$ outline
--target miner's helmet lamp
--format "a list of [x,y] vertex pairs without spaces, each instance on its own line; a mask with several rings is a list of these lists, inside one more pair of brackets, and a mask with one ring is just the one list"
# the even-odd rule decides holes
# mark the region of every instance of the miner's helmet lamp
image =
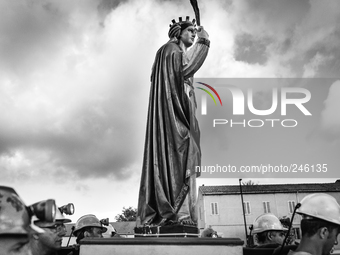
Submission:
[[109,225],[109,218],[103,218],[105,219],[101,219],[100,222],[102,225],[107,226]]
[[301,206],[295,211],[299,214],[305,219],[312,219],[314,218],[319,219],[339,225],[340,225],[340,206],[334,197],[330,195],[323,193],[315,193],[305,196],[301,201]]
[[71,220],[64,217],[64,213],[70,215],[71,215],[74,213],[75,209],[73,204],[71,203],[68,204],[57,208],[59,209],[56,210],[55,220],[51,222],[51,221],[42,220],[36,217],[33,217],[34,224],[35,224],[40,227],[50,227],[56,224],[56,223],[60,223],[62,224],[71,222]]
[[[103,226],[102,222],[94,215],[92,214],[88,214],[79,218],[76,223],[74,233],[73,231],[74,236],[77,236],[80,230],[86,227],[96,227],[101,228],[103,234],[104,233],[107,231],[107,228],[103,227]],[[108,222],[108,219],[107,220]]]
[[69,203],[66,205],[62,205],[64,206],[59,207],[59,209],[62,214],[73,215],[75,211],[75,208],[73,203]]
[[26,206],[13,188],[4,186],[0,186],[0,235],[27,235],[30,233],[43,233],[44,231],[40,228],[31,223],[31,219],[33,215],[49,220],[54,220],[55,214],[55,204],[54,200],[41,201],[30,206]]
[[275,215],[270,213],[260,215],[255,221],[254,220],[252,234],[256,234],[261,233],[267,231],[287,231],[288,229],[283,227],[280,221]]
[[31,211],[31,216],[35,215],[38,219],[43,220],[49,222],[53,222],[55,218],[57,209],[56,208],[55,200],[51,199],[46,200],[42,201],[41,201],[28,206],[30,213]]

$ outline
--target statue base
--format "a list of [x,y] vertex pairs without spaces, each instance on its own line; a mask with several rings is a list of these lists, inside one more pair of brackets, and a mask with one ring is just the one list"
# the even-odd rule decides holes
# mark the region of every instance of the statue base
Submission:
[[137,227],[134,229],[136,238],[137,237],[199,237],[200,235],[199,229],[196,226],[180,224],[172,224],[174,225],[156,226],[149,226]]
[[80,255],[91,255],[95,254],[106,255],[124,255],[159,254],[176,255],[180,254],[191,255],[205,255],[209,254],[220,255],[242,255],[242,250],[244,242],[238,238],[176,238],[172,237],[164,238],[156,238],[136,237],[134,238],[85,238],[80,241]]

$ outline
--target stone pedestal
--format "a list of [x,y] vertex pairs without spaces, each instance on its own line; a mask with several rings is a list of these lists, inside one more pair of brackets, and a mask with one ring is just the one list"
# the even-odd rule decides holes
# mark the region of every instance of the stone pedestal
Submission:
[[81,240],[80,245],[80,255],[91,255],[95,254],[106,255],[131,255],[152,254],[175,255],[205,255],[209,254],[220,255],[242,255],[242,249],[244,242],[238,238],[188,238],[166,237],[162,238],[148,237],[138,237],[134,238],[89,238]]

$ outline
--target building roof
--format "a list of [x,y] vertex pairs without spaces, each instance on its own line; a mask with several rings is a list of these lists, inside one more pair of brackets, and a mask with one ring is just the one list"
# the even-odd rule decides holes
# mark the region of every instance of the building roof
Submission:
[[[254,194],[277,193],[293,193],[300,192],[298,193],[309,192],[307,193],[314,192],[340,192],[340,180],[338,180],[334,183],[311,183],[289,184],[267,184],[261,185],[257,184],[253,185],[242,185],[242,194]],[[233,185],[211,186],[203,186],[205,185],[199,187],[199,193],[206,196],[209,195],[223,195],[240,194],[240,185]]]
[[134,229],[136,226],[136,222],[134,221],[130,221],[132,222],[113,222],[111,223],[114,228],[115,228],[119,235],[120,234],[134,234]]

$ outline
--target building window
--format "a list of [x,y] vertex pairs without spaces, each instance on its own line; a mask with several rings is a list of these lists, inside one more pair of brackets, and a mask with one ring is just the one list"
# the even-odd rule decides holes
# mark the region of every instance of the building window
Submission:
[[247,215],[251,213],[251,211],[250,202],[244,202],[243,204],[244,208],[244,212],[246,216]]
[[214,202],[215,203],[211,203],[211,214],[214,215],[218,215],[218,203]]
[[263,204],[264,209],[264,213],[270,213],[271,212],[270,207],[270,202],[266,201],[264,201]]
[[295,237],[295,239],[301,239],[300,229],[298,228],[293,228],[294,233]]
[[293,213],[295,208],[295,201],[288,201],[289,213]]

